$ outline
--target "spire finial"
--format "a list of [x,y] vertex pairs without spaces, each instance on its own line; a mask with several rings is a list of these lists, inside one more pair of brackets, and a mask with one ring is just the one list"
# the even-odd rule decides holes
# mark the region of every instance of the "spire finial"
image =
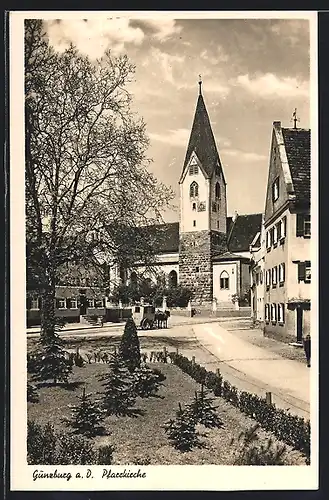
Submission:
[[292,119],[290,120],[294,122],[294,129],[297,129],[297,122],[301,121],[300,120],[297,116],[297,108],[295,108],[293,113],[292,115]]
[[198,81],[199,87],[199,95],[202,95],[202,78],[200,73],[199,75],[199,83]]

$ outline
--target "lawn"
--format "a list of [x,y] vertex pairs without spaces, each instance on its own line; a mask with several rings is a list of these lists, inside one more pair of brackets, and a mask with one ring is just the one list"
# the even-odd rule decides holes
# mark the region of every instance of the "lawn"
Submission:
[[[195,391],[201,389],[197,383],[173,364],[155,363],[149,363],[150,367],[160,369],[167,377],[157,396],[143,399],[138,397],[135,407],[142,413],[135,417],[120,417],[110,416],[106,420],[107,435],[94,438],[95,445],[112,444],[115,448],[113,456],[113,463],[117,465],[147,464],[156,465],[177,465],[182,464],[200,465],[205,464],[232,465],[236,446],[230,444],[232,438],[237,438],[241,431],[245,430],[256,423],[221,398],[215,398],[218,413],[224,424],[223,428],[208,430],[202,438],[203,446],[186,453],[181,453],[172,447],[162,426],[169,419],[174,417],[179,402],[183,405],[190,402],[194,395]],[[59,432],[67,428],[61,419],[70,415],[70,405],[76,403],[84,385],[87,391],[97,397],[97,393],[102,392],[102,382],[98,380],[100,375],[109,369],[108,365],[100,363],[90,363],[81,368],[75,367],[68,388],[48,385],[41,385],[38,390],[40,398],[39,403],[28,403],[28,418],[36,420],[41,423],[51,422]],[[287,465],[305,465],[305,459],[301,453],[288,448]],[[267,432],[262,431],[258,433],[264,439],[270,437],[277,443],[275,438]]]

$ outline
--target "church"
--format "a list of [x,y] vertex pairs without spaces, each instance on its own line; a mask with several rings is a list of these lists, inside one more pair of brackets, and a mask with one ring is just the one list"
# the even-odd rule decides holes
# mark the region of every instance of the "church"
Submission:
[[[186,153],[179,181],[180,193],[180,221],[157,226],[164,233],[163,242],[155,261],[156,270],[166,275],[168,286],[174,286],[178,283],[191,289],[193,293],[192,304],[207,307],[214,307],[214,303],[222,308],[232,308],[235,300],[247,298],[250,292],[250,248],[255,237],[261,231],[262,213],[242,215],[235,213],[233,217],[227,217],[227,199],[225,175],[202,92],[202,84],[200,80],[198,98]],[[129,278],[133,280],[139,272],[145,273],[146,269],[136,265],[136,271],[132,271]]]

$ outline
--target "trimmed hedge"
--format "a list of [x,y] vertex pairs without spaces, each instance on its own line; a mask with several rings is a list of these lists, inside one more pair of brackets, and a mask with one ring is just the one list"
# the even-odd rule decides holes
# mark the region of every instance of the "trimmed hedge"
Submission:
[[301,451],[307,458],[308,464],[310,457],[310,421],[294,415],[282,409],[276,407],[275,404],[267,404],[266,399],[245,391],[240,391],[233,385],[223,379],[218,369],[216,373],[207,370],[194,361],[190,360],[186,357],[176,353],[170,353],[171,360],[181,369],[199,383],[201,383],[214,392],[215,396],[221,396],[241,411],[261,424],[264,429],[271,432],[279,439],[297,450]]

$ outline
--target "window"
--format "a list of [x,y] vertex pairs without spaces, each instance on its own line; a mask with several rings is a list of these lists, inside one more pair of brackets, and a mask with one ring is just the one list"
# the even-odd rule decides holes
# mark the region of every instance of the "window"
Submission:
[[220,276],[220,289],[223,290],[228,290],[229,288],[229,276],[227,272],[225,271],[223,271]]
[[220,185],[217,181],[215,187],[215,198],[218,199],[220,198]]
[[285,321],[285,306],[283,303],[279,303],[277,309],[277,319],[279,324],[283,325]]
[[217,221],[217,229],[219,229],[219,221]]
[[96,299],[95,302],[95,308],[101,308],[103,307],[103,303],[102,299]]
[[273,230],[273,245],[276,245],[278,240],[277,233],[277,227],[276,225],[272,228]]
[[284,217],[283,218],[281,222],[282,223],[281,226],[281,239],[284,239],[286,235],[287,218],[286,216]]
[[198,173],[198,166],[197,164],[193,164],[189,166],[189,175],[197,175]]
[[310,237],[311,235],[311,219],[310,215],[304,214],[296,214],[296,236],[299,237]]
[[260,283],[262,286],[263,282],[263,272],[261,269],[260,274]]
[[78,307],[77,303],[77,299],[73,298],[75,299],[71,299],[70,302],[70,308],[73,309],[77,309]]
[[193,198],[198,197],[198,184],[196,182],[192,182],[194,183],[191,183],[190,188],[190,197]]
[[57,308],[60,309],[66,309],[66,300],[64,299],[58,299],[57,302]]
[[272,189],[272,201],[275,202],[279,197],[279,178],[278,178],[273,182]]
[[196,227],[196,220],[193,220],[193,227]]
[[212,203],[212,210],[213,212],[217,212],[217,204],[214,200]]
[[306,283],[310,283],[311,281],[311,263],[310,261],[307,261],[303,262],[299,262],[298,265],[298,282],[304,281]]
[[275,304],[271,304],[271,319],[272,323],[276,323],[277,319],[277,305]]
[[279,265],[279,282],[281,286],[284,283],[285,279],[285,264],[283,263]]
[[192,204],[192,210],[195,211],[196,209],[196,204],[194,201]]
[[177,272],[174,270],[172,270],[169,274],[169,287],[172,288],[177,287]]
[[134,270],[133,272],[131,272],[130,278],[131,284],[132,284],[136,285],[137,283],[137,274]]
[[88,299],[88,306],[89,308],[93,308],[94,306],[94,299]]
[[269,250],[271,248],[271,244],[270,233],[268,230],[266,233],[266,248]]
[[272,270],[272,286],[275,287],[276,287],[277,283],[277,266],[275,266]]
[[281,235],[282,221],[280,221],[276,226],[277,238],[278,242],[281,238]]
[[140,313],[140,306],[135,306],[135,313]]
[[268,322],[269,322],[270,318],[269,309],[270,311],[270,304],[265,304],[265,321]]
[[199,273],[199,266],[196,266],[195,271],[197,273]]
[[39,310],[39,299],[37,298],[32,298],[31,300],[31,304],[30,309],[35,310]]
[[267,270],[266,273],[266,288],[269,289],[271,282],[271,270]]

